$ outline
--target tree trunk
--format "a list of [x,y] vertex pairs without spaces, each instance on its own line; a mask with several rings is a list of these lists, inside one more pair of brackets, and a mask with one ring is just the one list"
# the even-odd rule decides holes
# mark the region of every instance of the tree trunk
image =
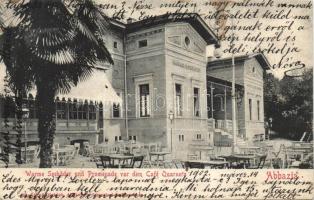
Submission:
[[55,94],[55,90],[47,84],[42,82],[37,85],[37,95],[38,117],[38,128],[40,147],[41,145],[40,152],[40,163],[39,168],[51,168],[52,166],[53,147],[55,130],[55,100],[54,102]]
[[[23,117],[22,108],[22,103],[23,99],[22,94],[20,90],[18,90],[15,95],[16,111],[16,123],[14,129],[18,134],[17,135],[17,139],[16,146],[17,144],[16,160],[15,160],[17,164],[22,164],[22,151],[21,147],[22,142],[21,140],[23,132],[22,129],[22,115]],[[24,157],[24,161],[25,163],[25,159]]]

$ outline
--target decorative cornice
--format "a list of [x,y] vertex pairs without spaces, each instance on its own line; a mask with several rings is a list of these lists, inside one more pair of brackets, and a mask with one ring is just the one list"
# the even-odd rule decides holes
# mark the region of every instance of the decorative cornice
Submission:
[[162,28],[158,28],[158,29],[146,31],[142,33],[135,33],[133,36],[133,34],[129,36],[127,36],[127,40],[133,40],[135,39],[149,36],[163,32],[164,32],[164,29]]

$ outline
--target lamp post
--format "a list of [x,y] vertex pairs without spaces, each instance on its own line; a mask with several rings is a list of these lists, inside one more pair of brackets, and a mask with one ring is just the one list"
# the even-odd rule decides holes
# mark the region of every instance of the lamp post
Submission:
[[[232,97],[232,125],[233,139],[232,152],[234,155],[235,151],[235,147],[237,142],[236,137],[237,139],[237,128],[236,109],[236,100],[235,81],[235,60],[234,53],[232,50],[232,58],[231,56],[232,64],[232,91],[231,95]],[[220,44],[219,44],[215,46],[215,51],[214,53],[215,57],[220,58],[222,53],[222,52],[220,49]],[[233,28],[234,24],[234,18],[229,12],[224,10],[225,11],[220,11],[222,12],[226,12],[227,14],[231,19],[231,25]],[[234,31],[232,28],[232,36],[233,38],[230,43],[230,49],[233,45],[234,39]],[[225,13],[221,13],[223,14]]]
[[27,105],[23,105],[22,108],[22,112],[23,116],[22,116],[24,120],[24,146],[25,150],[24,155],[24,161],[26,164],[27,156],[27,120],[29,117],[29,109],[25,106]]
[[172,125],[174,117],[174,114],[172,110],[171,109],[168,115],[168,119],[169,118],[171,124],[170,131],[171,136],[170,139],[171,152],[172,152],[173,144],[172,140],[173,142],[172,135],[173,135],[172,132]]
[[269,142],[270,138],[272,126],[273,119],[270,117],[269,120],[269,127],[268,136],[268,140]]

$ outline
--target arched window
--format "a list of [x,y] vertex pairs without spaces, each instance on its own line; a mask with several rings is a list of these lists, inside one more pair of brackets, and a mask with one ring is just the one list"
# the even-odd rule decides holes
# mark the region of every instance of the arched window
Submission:
[[73,119],[77,119],[78,117],[77,110],[78,108],[77,101],[75,98],[72,103],[70,99],[69,102],[69,111],[70,117],[68,118]]
[[56,99],[56,103],[57,111],[56,109],[57,115],[57,119],[66,119],[66,102],[64,97],[61,101],[58,96]]
[[88,101],[86,100],[84,101],[83,110],[83,115],[82,119],[88,119],[87,116],[88,116],[88,112],[89,108],[88,105]]
[[[78,103],[78,119],[85,119],[83,118],[84,116],[84,104],[82,100],[81,99]],[[86,118],[86,115],[85,116]]]
[[103,104],[101,101],[99,104],[99,119],[102,120],[103,118]]
[[89,106],[88,115],[89,113],[89,120],[95,120],[96,118],[96,109],[95,105],[93,101],[90,101]]

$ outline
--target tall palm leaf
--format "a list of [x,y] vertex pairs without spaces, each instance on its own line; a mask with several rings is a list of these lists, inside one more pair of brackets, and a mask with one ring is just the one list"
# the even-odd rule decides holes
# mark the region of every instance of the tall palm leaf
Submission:
[[12,85],[20,90],[28,90],[33,82],[37,88],[38,120],[38,129],[41,148],[40,155],[40,167],[51,167],[52,163],[52,148],[55,130],[55,105],[54,98],[58,92],[67,92],[80,81],[85,79],[91,75],[94,66],[97,61],[108,62],[113,62],[109,53],[105,46],[102,37],[106,30],[107,20],[103,13],[90,0],[86,0],[77,5],[77,9],[71,14],[61,0],[30,0],[30,1],[15,8],[14,14],[20,21],[17,26],[6,30],[4,60],[7,67]]

